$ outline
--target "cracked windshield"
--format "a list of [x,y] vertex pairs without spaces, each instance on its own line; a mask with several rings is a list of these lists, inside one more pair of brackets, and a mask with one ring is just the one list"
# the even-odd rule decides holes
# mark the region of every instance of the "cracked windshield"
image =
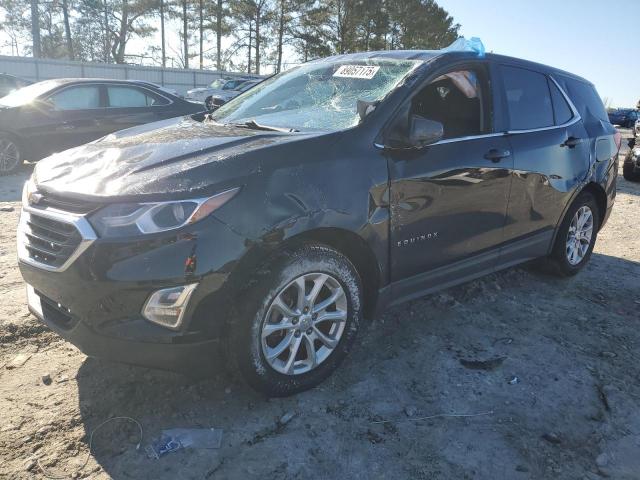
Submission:
[[375,102],[381,100],[390,92],[421,62],[402,60],[370,60],[346,63],[314,62],[273,77],[225,105],[212,115],[212,119],[220,123],[240,124],[253,121],[261,125],[299,130],[338,130],[356,125],[360,120],[357,108],[358,100],[366,102]]

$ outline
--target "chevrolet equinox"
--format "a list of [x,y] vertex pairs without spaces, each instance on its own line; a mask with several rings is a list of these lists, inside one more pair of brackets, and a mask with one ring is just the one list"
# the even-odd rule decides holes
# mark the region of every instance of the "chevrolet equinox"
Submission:
[[504,56],[469,52],[387,51],[336,56],[311,62],[272,77],[215,111],[130,128],[40,161],[25,186],[18,235],[19,266],[26,283],[30,311],[88,355],[153,367],[190,371],[211,368],[221,348],[251,386],[270,395],[287,395],[313,387],[331,374],[347,355],[365,318],[370,319],[386,305],[396,304],[530,260],[542,257],[560,275],[575,275],[589,260],[598,233],[609,216],[615,199],[619,138],[592,83],[559,69]]

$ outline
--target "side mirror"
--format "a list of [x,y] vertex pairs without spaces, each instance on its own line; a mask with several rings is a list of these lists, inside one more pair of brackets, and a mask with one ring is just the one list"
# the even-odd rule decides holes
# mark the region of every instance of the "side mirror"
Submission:
[[409,138],[408,138],[410,146],[414,148],[420,148],[439,141],[444,136],[443,124],[439,122],[427,119],[418,115],[412,115],[409,124]]

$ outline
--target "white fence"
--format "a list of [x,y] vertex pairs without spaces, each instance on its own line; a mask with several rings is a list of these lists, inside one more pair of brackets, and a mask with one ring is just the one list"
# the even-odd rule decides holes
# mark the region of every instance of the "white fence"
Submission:
[[6,73],[33,81],[37,81],[56,78],[90,78],[131,79],[152,82],[176,90],[182,94],[192,88],[206,86],[214,80],[221,77],[257,77],[256,75],[210,70],[182,69],[112,64],[93,63],[59,60],[26,58],[0,55],[0,73]]

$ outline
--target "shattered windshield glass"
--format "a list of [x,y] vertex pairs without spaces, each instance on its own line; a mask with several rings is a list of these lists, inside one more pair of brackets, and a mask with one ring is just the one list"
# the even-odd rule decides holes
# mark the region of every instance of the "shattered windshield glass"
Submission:
[[221,123],[241,124],[252,121],[265,125],[300,130],[338,130],[355,126],[360,120],[357,109],[357,101],[374,102],[382,99],[391,91],[414,69],[422,62],[418,61],[383,59],[372,59],[353,61],[346,60],[329,62],[315,62],[306,64],[273,77],[261,83],[235,99],[224,105],[212,115],[212,119]]

